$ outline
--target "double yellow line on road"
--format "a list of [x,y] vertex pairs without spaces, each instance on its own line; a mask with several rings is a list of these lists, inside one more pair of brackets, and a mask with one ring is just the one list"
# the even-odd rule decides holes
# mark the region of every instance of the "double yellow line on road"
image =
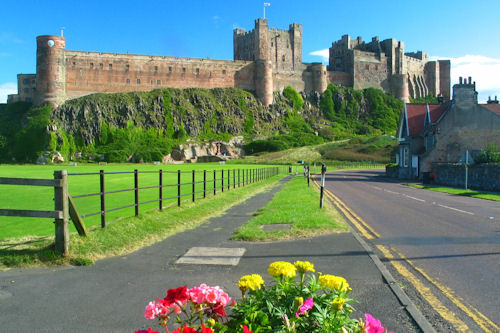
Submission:
[[[456,306],[466,314],[485,332],[500,332],[500,327],[471,305],[467,304],[457,296],[451,289],[432,279],[429,275],[401,253],[392,247],[381,245],[375,245],[381,252],[391,263],[398,273],[405,277],[422,296],[432,307],[435,311],[452,325],[457,332],[472,332],[466,323],[456,316],[456,314],[443,304],[430,288],[425,285],[419,278],[404,266],[401,261],[406,262],[409,266],[422,275],[425,280],[434,286]],[[349,221],[367,240],[382,238],[371,226],[353,211],[349,207],[330,191],[325,188],[324,192],[334,205]],[[314,180],[314,184],[319,187],[318,183]],[[395,253],[399,259],[392,254]]]

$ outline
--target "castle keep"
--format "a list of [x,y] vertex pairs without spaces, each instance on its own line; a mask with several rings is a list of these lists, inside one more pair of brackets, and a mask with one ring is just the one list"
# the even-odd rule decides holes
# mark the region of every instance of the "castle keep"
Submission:
[[369,87],[378,87],[406,101],[411,97],[424,97],[431,94],[449,99],[450,91],[450,61],[430,61],[424,52],[404,53],[404,44],[393,39],[380,41],[375,37],[371,43],[364,43],[361,39],[351,40],[347,35],[332,44],[328,68],[320,63],[302,63],[302,25],[293,23],[288,30],[269,29],[268,19],[256,19],[254,30],[234,29],[233,34],[234,60],[222,60],[92,52],[65,50],[65,37],[49,35],[37,36],[37,51],[36,74],[18,74],[18,95],[9,95],[8,101],[32,101],[36,106],[48,103],[58,106],[66,100],[98,92],[107,93],[133,91],[146,91],[167,87],[185,88],[190,87],[212,88],[219,87],[235,87],[254,92],[264,106],[273,103],[273,91],[280,91],[288,85],[299,91],[323,93],[329,82],[361,89]]

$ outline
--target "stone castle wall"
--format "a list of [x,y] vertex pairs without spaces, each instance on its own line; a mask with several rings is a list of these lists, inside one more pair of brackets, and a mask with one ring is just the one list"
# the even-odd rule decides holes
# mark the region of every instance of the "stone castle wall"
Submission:
[[[186,88],[191,87],[211,88],[220,87],[235,87],[255,92],[258,99],[265,105],[271,104],[273,92],[290,85],[299,91],[322,93],[329,82],[358,89],[377,87],[407,101],[408,97],[424,97],[429,93],[440,94],[449,99],[450,61],[427,62],[428,56],[422,52],[404,54],[404,43],[391,39],[380,41],[376,37],[366,44],[361,38],[353,39],[346,35],[331,45],[329,68],[317,63],[302,63],[302,25],[294,23],[286,30],[268,28],[268,19],[256,19],[254,30],[234,29],[233,34],[234,61],[160,56],[73,51],[65,49],[65,38],[58,36],[37,36],[37,67],[34,103],[38,105],[49,103],[57,106],[66,100],[98,92],[146,91],[166,87]],[[16,94],[8,99],[16,101]]]

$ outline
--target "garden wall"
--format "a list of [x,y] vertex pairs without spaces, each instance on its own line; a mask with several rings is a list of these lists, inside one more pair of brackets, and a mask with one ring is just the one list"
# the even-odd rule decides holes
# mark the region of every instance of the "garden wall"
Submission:
[[[500,163],[495,164],[488,164],[470,165],[468,169],[468,188],[500,192]],[[465,166],[461,164],[440,164],[438,163],[433,165],[433,169],[435,173],[434,183],[438,184],[459,187],[465,187]]]

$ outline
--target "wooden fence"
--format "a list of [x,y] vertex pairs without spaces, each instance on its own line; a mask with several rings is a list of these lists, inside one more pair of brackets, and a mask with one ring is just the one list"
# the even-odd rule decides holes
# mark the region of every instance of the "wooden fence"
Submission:
[[69,208],[68,185],[68,175],[66,170],[54,171],[54,179],[37,179],[15,178],[0,177],[0,184],[7,185],[38,186],[46,186],[54,188],[54,211],[30,210],[8,209],[0,209],[0,216],[38,217],[39,218],[55,218],[55,247],[57,251],[67,255],[69,251]]
[[[99,187],[99,192],[74,195],[73,199],[77,200],[83,198],[98,197],[100,210],[83,213],[80,217],[84,218],[100,214],[101,225],[104,229],[106,225],[107,213],[133,207],[135,216],[139,215],[141,205],[157,202],[160,211],[168,204],[175,204],[180,207],[183,200],[189,200],[193,202],[208,195],[226,191],[247,185],[277,175],[280,171],[279,167],[267,167],[265,168],[224,170],[178,171],[143,171],[107,172],[103,171],[90,173],[69,173],[69,177],[84,176],[98,177]],[[134,186],[130,188],[122,188],[107,190],[107,180],[110,175],[127,174],[133,175]],[[116,207],[109,207],[108,202],[109,196],[124,192],[133,192],[133,199],[127,204]],[[157,174],[157,181],[156,185],[141,186],[141,174]],[[146,190],[157,190],[156,198],[141,201],[141,194]],[[175,182],[167,183],[165,179],[167,175],[174,176]]]

